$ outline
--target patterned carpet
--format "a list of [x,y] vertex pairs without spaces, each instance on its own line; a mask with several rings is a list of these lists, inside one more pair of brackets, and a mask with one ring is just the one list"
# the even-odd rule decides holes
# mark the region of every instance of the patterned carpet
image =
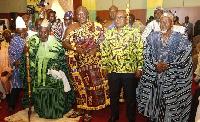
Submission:
[[[38,114],[35,112],[33,106],[32,108],[32,112],[30,120],[32,122],[78,122],[81,116],[80,116],[76,118],[67,118],[72,112],[73,110],[70,111],[66,114],[65,114],[63,118],[57,119],[49,119],[39,118]],[[4,120],[7,122],[28,122],[28,116],[27,118],[28,114],[27,116],[28,112],[28,107],[27,109],[20,111],[12,115],[5,118]]]

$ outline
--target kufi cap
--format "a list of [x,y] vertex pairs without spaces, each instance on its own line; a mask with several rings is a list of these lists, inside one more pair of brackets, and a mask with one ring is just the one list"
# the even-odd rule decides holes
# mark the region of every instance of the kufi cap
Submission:
[[164,8],[160,6],[158,6],[154,9],[157,10],[163,10],[164,12]]
[[173,17],[174,17],[172,13],[168,12],[164,12],[161,16],[162,17],[169,17],[173,22]]
[[69,11],[65,13],[64,16],[69,18],[70,19],[74,18],[73,17],[73,12],[71,11]]
[[24,21],[22,17],[18,16],[16,19],[16,28],[26,28],[25,22]]
[[44,19],[41,24],[42,27],[49,27],[49,21],[46,19]]

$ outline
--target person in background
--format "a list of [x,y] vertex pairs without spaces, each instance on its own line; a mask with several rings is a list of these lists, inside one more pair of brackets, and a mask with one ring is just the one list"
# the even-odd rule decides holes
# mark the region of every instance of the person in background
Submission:
[[61,27],[62,29],[62,23],[60,23],[56,22],[56,12],[52,10],[53,11],[49,11],[47,17],[48,21],[49,19],[51,31],[51,35],[53,35],[60,40],[61,43],[62,37],[62,33],[63,35],[62,31]]
[[145,28],[146,27],[142,24],[143,23],[138,20],[136,20],[134,15],[132,14],[128,15],[131,16],[129,18],[129,22],[132,27],[136,28],[140,31],[141,35],[144,30]]
[[142,37],[142,39],[145,43],[146,39],[151,32],[160,31],[160,18],[163,13],[164,9],[161,7],[159,6],[155,8],[154,13],[154,20],[148,23],[148,24],[144,30],[144,31],[141,37]]
[[173,25],[173,13],[163,13],[160,19],[160,27],[161,31],[154,32],[149,35],[145,44],[143,53],[144,59],[144,63],[142,73],[138,87],[137,94],[138,110],[140,114],[144,113],[144,116],[148,117],[150,121],[163,122],[187,122],[189,117],[190,112],[191,100],[192,95],[191,94],[191,89],[193,72],[192,61],[191,55],[192,45],[190,41],[186,38],[185,38],[183,34],[176,32],[171,29]]
[[20,58],[23,51],[24,51],[28,48],[25,47],[25,38],[28,36],[27,32],[27,28],[23,19],[21,18],[23,17],[18,16],[16,19],[16,33],[12,40],[11,40],[8,51],[9,55],[9,56],[11,67],[12,73],[11,71],[12,77],[12,88],[10,98],[10,103],[8,105],[8,111],[11,112],[13,111],[18,100],[19,94],[21,90],[23,87],[21,80],[19,76]]
[[103,27],[107,29],[108,30],[114,27],[115,25],[114,24],[114,20],[116,16],[116,14],[118,10],[118,8],[114,5],[112,5],[109,9],[109,20],[104,21]]
[[41,26],[41,24],[44,19],[42,18],[38,18],[35,23],[36,31],[37,33],[38,31]]
[[67,28],[65,36],[63,40],[63,47],[67,50],[66,55],[67,53],[67,63],[68,61],[70,75],[71,77],[76,95],[77,112],[72,112],[74,113],[68,117],[70,118],[74,118],[83,114],[85,109],[85,115],[83,121],[87,122],[91,121],[92,117],[91,114],[91,110],[97,110],[102,109],[109,105],[108,86],[101,73],[100,67],[101,65],[101,57],[100,53],[99,48],[100,43],[104,40],[103,34],[104,34],[102,26],[100,23],[88,21],[89,13],[87,9],[83,6],[79,6],[76,10],[76,15],[78,22],[74,24],[72,24]]
[[63,20],[64,20],[63,24],[62,25],[62,40],[64,38],[65,34],[65,32],[68,26],[72,24],[73,24],[73,15],[72,11],[69,11],[65,13],[64,16]]
[[192,40],[193,34],[193,24],[189,22],[189,17],[187,16],[185,17],[185,21],[186,22],[182,23],[182,27],[183,26],[187,28],[187,33],[189,41],[190,40]]
[[150,16],[146,23],[147,26],[148,24],[149,23],[154,20],[154,17],[152,16]]
[[32,16],[26,14],[22,16],[23,19],[27,27],[28,32],[29,30],[34,31],[36,30],[34,25],[32,23]]
[[0,82],[1,82],[4,89],[5,90],[6,100],[9,106],[10,98],[11,82],[11,68],[9,56],[8,52],[8,48],[11,40],[13,37],[11,35],[11,31],[7,29],[3,31],[4,42],[3,40],[0,44],[0,63],[1,61],[0,66]]
[[174,25],[182,26],[181,25],[179,22],[179,17],[178,16],[174,16]]
[[3,20],[0,20],[0,32],[2,32],[6,29],[8,28],[6,26],[3,22]]
[[141,71],[143,63],[143,58],[142,54],[143,50],[143,41],[141,40],[141,36],[138,29],[130,27],[128,22],[127,24],[127,16],[125,11],[118,11],[115,18],[115,27],[109,30],[105,33],[105,40],[101,43],[100,48],[102,56],[102,72],[104,77],[108,78],[109,89],[110,93],[111,115],[109,122],[114,122],[118,120],[119,118],[119,103],[120,93],[122,86],[126,97],[126,115],[129,120],[129,122],[135,122],[135,117],[136,95],[137,80],[136,77],[140,77],[142,73]]

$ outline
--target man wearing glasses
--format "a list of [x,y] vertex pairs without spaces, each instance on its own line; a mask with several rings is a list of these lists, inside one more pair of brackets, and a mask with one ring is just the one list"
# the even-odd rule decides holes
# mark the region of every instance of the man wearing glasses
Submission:
[[134,122],[135,120],[135,113],[136,91],[136,87],[137,81],[136,77],[140,77],[142,73],[141,71],[143,63],[143,55],[142,57],[143,49],[143,43],[141,39],[141,36],[138,29],[133,28],[129,26],[127,19],[127,16],[125,11],[118,11],[116,15],[116,17],[114,21],[115,23],[115,27],[109,30],[105,33],[105,39],[102,43],[100,47],[102,56],[102,72],[105,78],[109,77],[108,78],[108,82],[110,90],[110,95],[111,113],[111,117],[108,122],[114,122],[119,119],[119,100],[121,88],[123,87],[126,98],[126,115],[129,120],[129,122]]

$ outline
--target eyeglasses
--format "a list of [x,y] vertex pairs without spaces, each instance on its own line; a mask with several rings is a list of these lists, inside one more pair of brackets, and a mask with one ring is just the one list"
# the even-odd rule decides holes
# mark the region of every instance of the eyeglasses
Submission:
[[128,17],[120,16],[115,18],[116,20],[119,19],[121,20]]

